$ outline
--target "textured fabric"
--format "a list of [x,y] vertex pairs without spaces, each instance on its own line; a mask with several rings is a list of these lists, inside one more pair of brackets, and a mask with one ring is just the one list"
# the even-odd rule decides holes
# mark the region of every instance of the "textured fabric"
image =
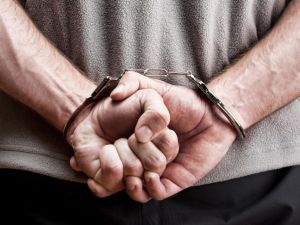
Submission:
[[[205,81],[212,77],[268,32],[280,16],[287,4],[286,0],[249,0],[245,1],[231,0],[208,0],[198,1],[152,0],[134,1],[118,0],[114,1],[78,0],[71,1],[27,0],[25,8],[40,30],[81,69],[86,72],[88,77],[98,82],[106,75],[118,76],[123,68],[164,68],[181,71],[189,70]],[[57,132],[44,121],[25,107],[17,103],[2,93],[0,93],[1,108],[0,113],[0,168],[15,168],[27,170],[63,179],[80,181],[80,176],[71,171],[68,165],[70,150],[62,138],[61,134]],[[300,106],[298,98],[293,103],[274,113],[266,119],[247,130],[247,138],[243,140],[238,139],[218,166],[198,184],[217,182],[269,170],[300,164],[300,119],[299,114]],[[172,84],[191,85],[181,80],[171,80]]]
[[95,224],[100,225],[300,225],[300,182],[300,166],[252,175],[224,182],[200,186],[187,189],[177,195],[162,201],[156,201],[152,200],[145,204],[135,202],[129,198],[125,192],[121,192],[112,196],[103,199],[97,198],[89,191],[86,185],[63,181],[30,173],[11,171],[0,171],[1,184],[0,189],[1,204],[6,206],[1,211],[1,224],[18,225],[22,224],[39,225],[73,225],[86,224],[91,225]]

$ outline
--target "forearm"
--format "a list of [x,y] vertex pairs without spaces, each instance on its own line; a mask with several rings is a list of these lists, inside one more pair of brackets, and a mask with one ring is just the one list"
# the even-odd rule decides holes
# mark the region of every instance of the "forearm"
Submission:
[[289,103],[300,95],[300,63],[299,59],[300,51],[300,0],[294,0],[288,7],[280,20],[268,35],[260,41],[245,55],[235,64],[218,77],[210,82],[207,86],[237,115],[243,127],[247,128],[278,109]]
[[62,131],[64,125],[72,113],[92,91],[95,85],[84,77],[80,73],[63,55],[59,53],[38,30],[18,4],[14,1],[10,0],[0,0],[0,89],[40,114],[50,122],[54,126]]

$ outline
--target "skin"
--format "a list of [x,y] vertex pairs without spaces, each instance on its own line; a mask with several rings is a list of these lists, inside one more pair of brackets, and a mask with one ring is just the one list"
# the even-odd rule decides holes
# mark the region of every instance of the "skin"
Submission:
[[[160,200],[170,196],[186,188],[191,186],[207,174],[210,170],[216,166],[226,153],[236,137],[236,133],[225,119],[223,120],[216,116],[214,109],[207,101],[192,90],[184,87],[171,85],[157,80],[152,80],[139,74],[132,72],[128,72],[121,80],[118,87],[111,94],[112,99],[116,101],[124,101],[129,96],[137,91],[150,88],[156,90],[162,97],[170,113],[171,121],[169,127],[177,133],[180,148],[179,152],[175,160],[169,163],[160,178],[157,173],[145,172],[144,177],[146,183],[145,187],[150,196],[155,199]],[[144,201],[138,191],[127,192],[134,199],[138,201]],[[135,177],[131,177],[127,182],[127,190],[130,190],[132,183],[137,182]]]
[[[176,134],[166,127],[169,123],[169,113],[165,106],[161,97],[153,90],[140,90],[125,102],[117,104],[112,103],[111,98],[107,98],[87,110],[78,117],[79,121],[68,135],[67,139],[74,149],[77,160],[71,159],[70,164],[75,170],[84,172],[89,178],[87,183],[91,189],[97,196],[102,197],[112,194],[122,189],[127,176],[132,175],[142,178],[144,169],[161,174],[169,161],[175,158],[178,151],[178,143]],[[11,0],[0,0],[0,89],[37,112],[61,132],[73,112],[93,91],[97,87],[94,83],[86,78],[40,33],[17,3]],[[146,193],[142,191],[144,202],[150,198]],[[149,130],[140,128],[147,126],[153,134],[149,136]],[[115,126],[115,121],[119,121],[120,126]]]
[[[123,101],[115,102],[110,98],[104,99],[92,107],[89,108],[77,118],[77,122],[73,124],[67,138],[72,145],[75,151],[75,155],[71,160],[71,166],[78,171],[82,171],[89,176],[88,185],[95,194],[100,197],[104,197],[124,189],[125,185],[123,181],[125,177],[135,177],[140,181],[143,176],[144,170],[151,171],[159,176],[163,173],[167,163],[171,161],[176,157],[179,148],[178,143],[177,136],[174,131],[170,130],[167,126],[170,120],[169,112],[165,106],[161,97],[158,93],[150,89],[145,89],[136,92],[132,95]],[[134,181],[132,189],[139,188],[139,195],[144,199],[141,201],[147,201],[149,198],[148,194],[144,191],[142,186],[135,187]],[[154,135],[148,136],[143,130],[146,125]]]
[[[90,189],[100,198],[116,192],[125,187],[130,197],[143,203],[151,198],[162,200],[192,185],[213,169],[226,153],[236,137],[235,131],[219,111],[191,89],[148,79],[135,73],[127,73],[111,96],[83,113],[68,135],[68,139],[75,149],[75,157],[71,159],[71,164],[74,169],[81,170],[91,178],[88,182]],[[82,76],[37,30],[19,7],[13,1],[4,0],[0,1],[0,46],[2,54],[0,56],[0,88],[7,93],[39,113],[60,131],[71,114],[91,92],[95,85]],[[209,89],[217,95],[235,116],[245,129],[251,126],[300,96],[300,66],[298,58],[300,54],[300,0],[294,0],[290,4],[272,31],[237,62],[207,84]],[[153,114],[165,119],[161,126],[151,135],[144,129],[140,130],[144,125],[151,129],[151,118],[143,98],[152,99],[160,103],[151,105],[157,109]],[[120,134],[111,126],[106,127],[105,122],[120,118],[127,109],[128,126],[124,126],[124,133]],[[126,162],[134,160],[142,164],[142,171],[138,168],[126,173]],[[158,168],[156,162],[150,168],[146,159],[153,153],[160,159],[165,158]],[[101,108],[112,110],[117,106],[119,114],[115,115],[106,113]],[[38,87],[44,94],[36,95],[32,87]],[[180,148],[164,147],[163,143],[167,143]],[[129,103],[134,105],[137,110],[132,113]],[[143,115],[149,118],[143,123]],[[173,149],[168,153],[164,149]],[[110,183],[113,178],[116,183]],[[121,182],[125,177],[126,183]],[[164,112],[168,112],[169,118]],[[105,120],[101,121],[102,116]]]
[[[208,87],[229,109],[240,123],[246,129],[300,96],[300,65],[299,61],[300,49],[300,0],[291,2],[279,21],[269,34],[257,44],[235,64],[231,66],[220,75],[208,83]],[[155,89],[162,96],[171,116],[170,126],[178,135],[180,149],[178,155],[174,161],[168,165],[161,177],[149,172],[145,176],[147,192],[155,199],[164,199],[175,194],[192,185],[213,169],[226,153],[236,137],[236,133],[231,127],[225,117],[219,111],[189,89],[183,87],[175,86],[159,81],[152,80],[137,74],[128,74],[121,79],[119,86],[111,95],[113,99],[121,101],[136,91],[145,88]],[[140,202],[138,194],[132,192],[130,196]]]

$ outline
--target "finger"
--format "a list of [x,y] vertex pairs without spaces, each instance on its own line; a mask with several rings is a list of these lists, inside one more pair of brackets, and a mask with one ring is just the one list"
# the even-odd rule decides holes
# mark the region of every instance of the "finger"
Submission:
[[195,184],[199,180],[185,168],[182,165],[175,162],[171,162],[167,167],[160,178],[158,174],[148,171],[144,172],[145,187],[147,191],[152,198],[157,200],[161,200],[169,197]]
[[128,142],[129,145],[132,150],[141,162],[142,164],[144,169],[147,170],[155,172],[159,174],[162,174],[165,169],[166,165],[166,158],[162,152],[151,142],[143,143],[138,142],[137,138],[136,137],[134,133],[129,139]]
[[144,89],[146,90],[141,90],[137,92],[138,96],[139,96],[140,102],[144,112],[138,120],[135,129],[135,133],[137,138],[139,142],[145,143],[150,141],[154,137],[162,130],[167,127],[170,121],[170,115],[168,110],[164,103],[162,98],[156,91],[149,89]]
[[126,190],[129,196],[134,200],[144,203],[150,200],[150,197],[144,189],[143,186],[142,176],[144,171],[144,169],[141,162],[130,148],[128,143],[128,139],[122,138],[121,138],[117,140],[114,144],[117,150],[121,160],[123,164],[123,169],[124,173]]
[[103,198],[104,197],[110,196],[111,195],[115,193],[115,192],[108,191],[107,189],[100,184],[96,182],[92,179],[90,179],[92,178],[88,179],[87,184],[89,188],[93,193],[95,196]]
[[96,173],[100,168],[99,151],[101,148],[107,144],[106,140],[98,136],[93,127],[94,125],[90,122],[86,122],[88,123],[83,123],[78,126],[70,138],[71,143],[74,150],[74,155],[75,161],[71,160],[71,166],[74,166],[74,169],[79,168],[89,177],[94,177]]
[[160,132],[158,136],[152,140],[152,144],[153,142],[157,148],[163,153],[166,158],[167,162],[168,163],[174,160],[176,157],[179,151],[179,144],[178,140],[177,135],[174,131],[169,129],[170,128],[165,128],[164,130]]
[[77,162],[74,156],[72,156],[70,160],[70,164],[71,168],[77,172],[81,172],[82,171]]
[[94,178],[95,181],[104,187],[108,190],[112,192],[120,191],[123,187],[123,181],[122,183],[123,175],[123,166],[116,149],[113,145],[105,145],[99,152],[100,165],[101,169],[97,172]]
[[120,138],[114,142],[114,147],[115,145],[118,154],[123,165],[123,171],[124,177],[129,176],[131,176],[142,177],[143,173],[144,170],[141,162],[138,158],[130,148],[128,143],[128,139],[124,138]]
[[156,90],[159,94],[163,94],[167,90],[169,86],[162,82],[160,82],[156,80],[155,81],[140,74],[136,72],[131,71],[127,71],[123,76],[119,82],[118,86],[113,90],[110,96],[113,100],[121,101],[122,100],[130,96],[138,90],[145,89],[152,89]]
[[85,150],[85,149],[82,151],[76,151],[74,155],[75,158],[78,166],[88,177],[94,177],[97,171],[99,170],[100,166],[100,161],[98,156],[97,158],[98,152],[98,148],[97,146],[97,150],[91,149],[91,151]]
[[126,187],[126,191],[129,196],[134,200],[143,203],[145,203],[151,199],[151,198],[143,186],[143,182],[140,178],[132,176],[128,176],[130,177],[126,177],[125,181]]
[[158,174],[152,172],[146,171],[145,174],[145,187],[147,191],[152,198],[156,200],[162,200],[173,195],[182,190],[178,185],[169,180],[164,178],[160,178]]

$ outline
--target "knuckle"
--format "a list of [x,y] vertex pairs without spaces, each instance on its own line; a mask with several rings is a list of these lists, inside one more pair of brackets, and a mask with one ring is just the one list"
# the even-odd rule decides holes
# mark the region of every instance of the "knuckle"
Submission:
[[168,125],[170,118],[169,114],[164,112],[165,111],[160,111],[160,112],[153,110],[149,110],[149,114],[151,114],[151,116],[156,123],[156,124],[163,125],[165,128]]
[[167,131],[167,135],[168,135],[170,139],[176,143],[178,143],[178,138],[176,132],[174,130],[168,129]]
[[159,110],[161,111],[157,112],[153,110],[153,112],[156,112],[157,117],[159,117],[165,121],[167,123],[169,123],[170,119],[170,115],[165,105],[162,97],[158,92],[153,89],[143,89],[145,90],[140,90],[142,95],[145,96],[150,96],[150,98],[155,99],[156,99],[161,102],[164,110]]
[[179,148],[179,144],[177,134],[173,131],[171,130],[169,134],[170,135],[169,138],[169,147],[172,149],[176,149],[178,153]]
[[133,135],[129,137],[128,142],[129,147],[134,149],[134,148],[137,144],[137,140],[135,134],[133,134]]
[[166,150],[175,148],[179,145],[178,144],[177,136],[172,134],[173,133],[169,133],[164,135],[159,138],[157,143],[159,146],[161,148]]
[[119,163],[111,163],[113,164],[109,164],[102,168],[103,172],[106,173],[107,173],[113,176],[118,176],[123,173],[123,168],[121,164]]
[[80,150],[76,150],[74,156],[77,161],[85,161],[85,159],[89,157],[91,153],[90,151],[79,149]]
[[166,165],[166,158],[163,156],[157,155],[153,155],[149,157],[147,157],[144,161],[144,168],[150,171],[157,172],[161,172],[165,169]]
[[142,162],[137,161],[135,162],[126,163],[124,166],[124,173],[127,175],[134,175],[139,176],[141,175],[143,171],[143,167],[141,163]]
[[177,155],[179,151],[179,145],[177,136],[175,132],[174,131],[170,131],[166,138],[161,139],[160,141],[160,145],[163,150],[168,162],[174,159]]
[[117,139],[114,143],[115,146],[122,146],[126,144],[127,144],[127,139],[125,138],[119,138],[121,139]]

